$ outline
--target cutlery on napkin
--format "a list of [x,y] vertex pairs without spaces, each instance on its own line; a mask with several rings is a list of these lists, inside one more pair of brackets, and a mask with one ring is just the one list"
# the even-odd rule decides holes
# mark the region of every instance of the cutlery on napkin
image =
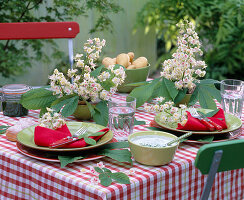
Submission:
[[[34,141],[36,145],[40,146],[49,147],[52,143],[57,142],[57,141],[67,137],[72,137],[72,135],[69,130],[66,124],[62,126],[62,127],[55,130],[39,126],[37,126],[35,127],[34,136]],[[71,141],[70,143],[66,144],[63,145],[62,148],[79,148],[84,147],[88,145],[85,141],[84,138],[82,138],[76,141]],[[108,128],[105,128],[96,132],[104,132],[104,134],[97,136],[90,136],[88,137],[94,140],[97,141],[106,134],[109,130]]]
[[209,130],[210,131],[216,131],[214,130],[220,131],[222,130],[222,126],[219,125],[214,122],[210,119],[204,116],[201,112],[197,112],[197,110],[195,108],[191,107],[190,106],[189,111],[192,116],[193,117],[199,119],[201,123],[205,125]]
[[[179,123],[177,129],[180,130],[185,130],[202,131],[209,131],[209,127],[208,127],[204,124],[197,118],[194,118],[191,114],[191,113],[187,111],[186,110],[188,119],[185,125],[183,126],[180,124]],[[223,109],[220,108],[218,112],[214,115],[211,117],[207,117],[207,119],[209,119],[216,124],[220,126],[221,126],[222,129],[227,129],[226,120],[225,122],[225,117]]]
[[[200,120],[191,116],[190,112],[187,111],[186,110],[188,119],[185,125],[183,126],[180,124],[177,125],[179,126],[175,129],[181,130],[198,131],[209,131],[208,127],[207,127],[203,124],[202,124]],[[223,109],[219,109],[219,110],[216,114],[211,117],[207,117],[212,121],[222,127],[222,129],[227,129],[226,120],[225,122],[225,117]],[[167,130],[167,127],[162,127],[154,120],[153,119],[150,123],[150,126],[153,127],[164,129],[166,128]]]

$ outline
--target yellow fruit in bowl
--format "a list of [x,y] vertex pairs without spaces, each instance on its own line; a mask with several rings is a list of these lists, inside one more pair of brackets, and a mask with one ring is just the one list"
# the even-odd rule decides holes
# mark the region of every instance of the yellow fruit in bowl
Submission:
[[109,57],[105,57],[102,61],[102,63],[106,68],[110,65],[112,65],[116,64],[116,59],[111,58]]
[[116,63],[121,65],[125,67],[126,68],[129,66],[130,58],[128,54],[122,53],[123,54],[119,54],[116,58]]
[[142,68],[147,66],[148,65],[148,61],[147,58],[143,57],[140,57],[138,58],[132,62],[132,65],[134,65],[136,69],[137,68],[138,70],[138,68]]

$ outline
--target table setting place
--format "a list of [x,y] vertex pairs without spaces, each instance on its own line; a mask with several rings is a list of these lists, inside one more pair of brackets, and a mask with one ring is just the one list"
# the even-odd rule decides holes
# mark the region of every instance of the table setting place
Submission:
[[[178,27],[180,31],[178,42],[178,47],[172,58],[164,61],[160,78],[148,79],[150,65],[146,57],[135,58],[133,52],[119,54],[116,58],[104,57],[101,66],[95,64],[106,42],[97,38],[87,40],[84,44],[84,54],[77,54],[74,58],[74,69],[68,71],[65,75],[56,69],[50,77],[50,86],[36,88],[21,84],[10,84],[2,87],[2,105],[0,133],[0,139],[1,197],[28,199],[162,199],[199,199],[206,179],[199,170],[194,167],[194,161],[199,148],[207,144],[244,139],[243,124],[244,118],[243,114],[244,84],[242,80],[227,79],[220,81],[204,78],[207,66],[204,61],[197,60],[202,53],[195,28],[193,24],[184,20]],[[220,199],[225,196],[229,199],[237,199],[243,197],[244,183],[244,173],[242,169],[229,172],[218,173],[211,195],[211,199]]]

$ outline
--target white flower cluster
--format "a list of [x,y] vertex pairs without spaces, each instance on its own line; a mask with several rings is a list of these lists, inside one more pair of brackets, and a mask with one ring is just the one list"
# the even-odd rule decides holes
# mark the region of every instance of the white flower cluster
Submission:
[[165,99],[164,97],[158,97],[152,102],[155,104],[146,104],[144,107],[144,109],[148,112],[161,112],[160,118],[160,122],[161,122],[170,126],[174,126],[176,124],[181,123],[183,126],[187,121],[187,112],[186,114],[187,106],[183,104],[180,104],[179,107],[174,107],[174,102],[172,101],[165,102],[164,103]]
[[56,129],[61,127],[66,123],[64,119],[63,119],[61,114],[60,113],[56,113],[53,109],[49,108],[47,108],[48,113],[47,111],[39,120],[39,126],[45,127],[51,129],[55,130]]
[[100,38],[88,39],[84,46],[85,55],[81,54],[76,54],[75,59],[74,57],[76,69],[68,70],[67,76],[73,79],[73,84],[65,78],[64,74],[55,69],[53,74],[48,78],[51,80],[50,84],[55,96],[58,95],[61,97],[65,95],[75,94],[74,93],[78,94],[81,100],[88,100],[92,102],[96,102],[100,100],[108,100],[112,94],[114,94],[117,90],[118,85],[123,83],[126,75],[123,67],[119,66],[110,65],[108,69],[101,70],[100,74],[96,77],[91,76],[91,72],[95,70],[96,65],[96,61],[98,60],[100,53],[102,49],[105,45],[105,40],[100,41]]
[[194,82],[197,78],[205,76],[206,72],[205,70],[207,66],[204,61],[196,60],[196,55],[202,56],[203,53],[201,49],[200,50],[201,45],[199,41],[199,37],[195,31],[195,28],[192,22],[185,21],[176,25],[180,28],[179,35],[177,38],[177,48],[176,52],[172,55],[172,59],[165,60],[162,66],[163,69],[160,75],[170,80],[175,82],[175,86],[177,89],[188,88],[190,91],[194,89],[195,85]]

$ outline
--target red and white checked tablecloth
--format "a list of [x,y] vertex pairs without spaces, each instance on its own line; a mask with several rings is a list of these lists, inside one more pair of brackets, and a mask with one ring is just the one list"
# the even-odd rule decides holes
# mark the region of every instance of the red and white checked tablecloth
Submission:
[[[198,144],[184,143],[180,145],[173,160],[170,164],[159,167],[145,166],[135,162],[131,171],[135,171],[130,176],[131,184],[121,184],[113,183],[110,187],[105,187],[99,184],[95,184],[94,179],[95,175],[90,172],[90,167],[96,167],[98,162],[102,161],[105,166],[114,172],[123,172],[128,173],[131,167],[127,164],[120,163],[108,158],[103,158],[99,160],[69,164],[66,168],[61,169],[59,163],[40,161],[26,156],[19,153],[14,142],[9,142],[4,134],[0,136],[0,199],[35,199],[39,200],[44,199],[115,199],[154,199],[171,200],[177,199],[188,200],[199,199],[202,190],[207,177],[202,175],[200,171],[194,167],[194,160],[198,150],[201,145]],[[211,199],[238,200],[244,199],[244,169],[218,173],[215,180],[210,197]],[[154,118],[154,114],[150,113],[145,113],[141,108],[136,111],[136,120],[144,120],[148,123]],[[14,125],[20,118],[2,116],[2,112],[0,115],[0,125]],[[38,111],[30,111],[28,117],[37,121],[39,113]],[[148,130],[146,125],[139,125],[134,128],[134,132]],[[120,99],[124,95],[117,95],[116,98]],[[75,119],[69,116],[70,121]],[[243,132],[241,138],[244,138]]]

